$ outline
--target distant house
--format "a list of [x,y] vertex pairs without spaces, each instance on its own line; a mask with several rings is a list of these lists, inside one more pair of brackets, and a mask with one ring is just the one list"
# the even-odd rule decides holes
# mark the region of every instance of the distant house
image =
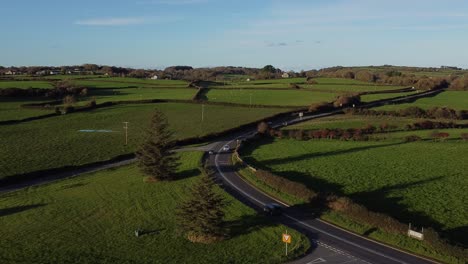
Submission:
[[37,75],[46,75],[46,71],[44,70],[42,70],[35,73]]
[[48,73],[51,75],[58,75],[62,72],[57,70],[53,70]]
[[16,75],[16,72],[10,70],[6,72],[5,71],[5,75]]
[[286,73],[286,72],[282,74],[282,78],[290,78],[290,77],[289,73]]
[[157,80],[158,78],[158,76],[157,75],[154,75],[149,79],[153,80]]

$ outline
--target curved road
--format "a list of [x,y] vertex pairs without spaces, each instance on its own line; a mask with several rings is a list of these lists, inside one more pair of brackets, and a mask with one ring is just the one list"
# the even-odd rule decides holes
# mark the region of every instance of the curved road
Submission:
[[[218,143],[213,149],[215,153],[209,157],[208,162],[209,166],[214,169],[216,178],[220,181],[221,185],[232,195],[252,207],[261,210],[263,206],[268,203],[277,203],[283,207],[284,212],[279,219],[282,223],[295,229],[308,236],[313,243],[313,248],[305,257],[292,263],[379,263],[383,264],[406,263],[416,264],[421,263],[435,263],[434,261],[423,259],[419,257],[384,245],[354,234],[326,223],[316,218],[312,212],[308,212],[307,209],[291,207],[260,191],[242,179],[236,172],[232,164],[232,153],[222,151],[222,146],[229,145],[231,149],[235,148],[237,139],[252,136],[256,131],[251,131],[246,133],[235,135]],[[307,117],[307,120],[335,114],[333,113],[328,113]],[[289,121],[291,124],[301,120],[294,119]],[[280,126],[276,124],[271,124],[274,126]]]

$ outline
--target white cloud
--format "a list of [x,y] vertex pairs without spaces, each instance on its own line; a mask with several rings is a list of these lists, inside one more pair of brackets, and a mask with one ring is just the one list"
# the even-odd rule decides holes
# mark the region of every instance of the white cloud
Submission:
[[78,20],[73,23],[77,25],[92,26],[125,26],[132,25],[151,24],[155,24],[175,22],[181,19],[177,17],[122,17],[118,18],[114,17],[115,18],[94,18]]

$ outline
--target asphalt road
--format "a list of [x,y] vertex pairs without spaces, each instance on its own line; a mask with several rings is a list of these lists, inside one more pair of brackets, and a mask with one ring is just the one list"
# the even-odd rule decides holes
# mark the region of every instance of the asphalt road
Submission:
[[[284,213],[277,220],[290,227],[295,229],[308,236],[313,244],[312,250],[303,258],[291,263],[379,263],[383,264],[398,263],[436,263],[389,247],[368,239],[356,235],[326,223],[316,218],[313,212],[304,208],[291,207],[263,193],[245,181],[236,173],[232,163],[232,151],[222,151],[223,146],[229,145],[230,149],[234,149],[237,143],[235,139],[248,137],[253,135],[256,131],[248,131],[241,134],[234,135],[230,138],[219,142],[213,149],[215,153],[209,157],[208,164],[215,172],[217,178],[225,190],[241,201],[258,210],[262,210],[263,206],[268,203],[276,203],[283,207]],[[335,113],[330,113],[307,117],[307,119],[312,119],[334,114]],[[290,123],[299,121],[291,118]],[[273,126],[278,126],[279,124],[272,123]]]

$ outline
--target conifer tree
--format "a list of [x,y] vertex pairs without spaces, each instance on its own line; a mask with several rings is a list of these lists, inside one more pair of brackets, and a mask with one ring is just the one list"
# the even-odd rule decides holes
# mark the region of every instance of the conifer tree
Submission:
[[204,243],[211,243],[223,240],[225,236],[224,217],[224,208],[226,204],[222,196],[218,194],[213,190],[214,182],[208,175],[203,174],[202,177],[196,185],[191,189],[191,198],[182,204],[179,208],[177,213],[182,230],[186,233],[188,239],[193,242]]
[[145,141],[141,146],[139,150],[137,150],[136,155],[138,161],[138,165],[142,172],[156,180],[171,180],[173,179],[179,164],[177,154],[171,151],[174,146],[173,134],[169,129],[167,119],[163,113],[158,110],[156,110],[152,117],[150,126],[147,132],[147,137]]

